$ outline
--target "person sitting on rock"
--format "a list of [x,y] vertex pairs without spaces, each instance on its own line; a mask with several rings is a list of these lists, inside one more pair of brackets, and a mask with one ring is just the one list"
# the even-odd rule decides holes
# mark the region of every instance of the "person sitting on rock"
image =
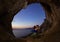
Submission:
[[32,32],[33,32],[32,35],[35,36],[33,35],[38,35],[39,25],[35,25],[37,26],[34,26]]

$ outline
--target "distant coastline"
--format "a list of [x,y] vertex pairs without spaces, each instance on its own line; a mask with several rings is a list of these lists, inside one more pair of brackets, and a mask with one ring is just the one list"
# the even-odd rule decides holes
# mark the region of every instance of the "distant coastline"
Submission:
[[31,28],[12,28],[13,30],[18,29],[32,29],[34,27],[29,27]]

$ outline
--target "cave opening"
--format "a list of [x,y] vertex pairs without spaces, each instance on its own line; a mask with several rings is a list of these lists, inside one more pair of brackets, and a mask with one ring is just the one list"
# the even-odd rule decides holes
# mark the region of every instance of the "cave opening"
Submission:
[[40,3],[31,3],[33,4],[29,4],[26,8],[24,8],[20,11],[16,14],[18,15],[15,15],[13,20],[12,23],[13,32],[14,34],[17,38],[26,36],[30,34],[31,32],[32,34],[32,28],[37,25],[39,25],[39,26],[43,23],[45,18],[46,18],[45,13],[45,11],[43,7]]

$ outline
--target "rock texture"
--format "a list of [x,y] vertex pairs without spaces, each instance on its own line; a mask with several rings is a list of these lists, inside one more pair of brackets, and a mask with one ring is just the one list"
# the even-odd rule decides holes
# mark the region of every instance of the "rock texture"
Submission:
[[[44,34],[43,38],[41,38],[40,42],[60,42],[60,0],[0,0],[0,39],[4,40],[8,40],[9,39],[10,40],[15,38],[14,33],[13,35],[11,23],[13,19],[17,12],[24,8],[26,1],[28,6],[29,4],[34,3],[40,3],[43,7],[45,9],[46,15],[46,19],[49,23],[49,24],[53,26],[49,27],[47,27],[51,29],[46,30]],[[48,26],[48,25],[47,24],[47,26]]]

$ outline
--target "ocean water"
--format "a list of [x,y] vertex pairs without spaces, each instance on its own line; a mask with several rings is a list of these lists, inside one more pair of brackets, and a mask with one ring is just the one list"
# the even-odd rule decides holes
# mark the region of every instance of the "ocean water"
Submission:
[[23,37],[28,35],[33,32],[31,31],[34,29],[30,28],[25,28],[27,29],[13,29],[13,32],[17,39],[18,38]]

